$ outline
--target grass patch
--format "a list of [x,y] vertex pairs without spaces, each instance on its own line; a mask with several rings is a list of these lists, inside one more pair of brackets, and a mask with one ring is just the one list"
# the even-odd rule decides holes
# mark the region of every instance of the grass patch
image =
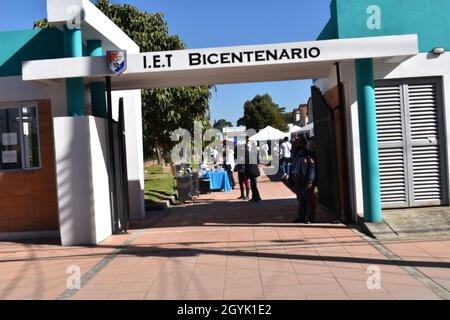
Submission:
[[164,200],[168,200],[175,190],[174,181],[174,176],[170,173],[164,173],[162,165],[153,166],[145,167],[145,199],[147,203],[154,204],[160,203]]

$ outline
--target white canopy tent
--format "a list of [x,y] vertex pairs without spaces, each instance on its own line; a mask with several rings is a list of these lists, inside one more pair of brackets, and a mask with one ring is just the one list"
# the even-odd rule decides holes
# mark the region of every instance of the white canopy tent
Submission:
[[289,125],[289,129],[288,133],[290,137],[291,136],[298,133],[302,128],[298,126],[293,124],[289,124],[288,127]]
[[289,124],[288,127],[289,125],[289,130],[288,134],[291,135],[298,133],[302,128],[298,126],[293,124]]
[[258,141],[273,141],[282,140],[289,135],[281,131],[270,126],[268,126],[257,134],[252,137],[248,140],[257,142]]
[[311,134],[309,135],[312,136],[314,135],[314,123],[310,123],[312,124],[309,124],[302,128],[297,132],[294,133],[298,134],[305,133]]

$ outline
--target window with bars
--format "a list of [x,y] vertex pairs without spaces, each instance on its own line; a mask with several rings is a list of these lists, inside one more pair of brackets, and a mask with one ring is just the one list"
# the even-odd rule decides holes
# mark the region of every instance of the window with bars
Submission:
[[41,167],[39,136],[39,130],[38,109],[35,103],[29,104],[13,104],[5,106],[0,106],[0,171],[17,170],[24,170],[37,169]]

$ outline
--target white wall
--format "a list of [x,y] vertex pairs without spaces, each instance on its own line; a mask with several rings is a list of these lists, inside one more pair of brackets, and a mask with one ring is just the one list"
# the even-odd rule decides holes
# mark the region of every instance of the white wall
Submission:
[[53,117],[67,116],[66,92],[65,81],[63,80],[52,82],[48,85],[30,82],[24,82],[21,76],[17,76],[13,77],[0,77],[0,102],[7,102],[24,101],[46,99],[51,99]]
[[138,219],[145,218],[144,185],[144,166],[142,120],[142,103],[140,90],[130,90],[128,91],[118,91],[112,92],[113,110],[113,115],[116,120],[118,119],[118,113],[119,99],[124,97],[124,105],[126,140],[127,156],[129,197],[130,201],[131,218]]
[[[117,91],[112,93],[113,99],[113,110],[115,119],[118,119],[118,102],[120,97],[124,97],[127,152],[127,156],[131,217],[136,219],[145,218],[144,187],[144,173],[142,119],[141,90],[131,90],[129,91]],[[0,77],[0,103],[44,99],[51,99],[53,118],[67,117],[66,89],[64,80],[56,81],[52,81],[45,84],[41,84],[33,82],[24,82],[20,76],[15,77]],[[85,102],[90,104],[90,95],[89,90],[85,90]],[[61,131],[58,135],[55,130],[55,137],[66,136],[67,134]],[[107,140],[102,141],[104,147],[108,147]],[[55,148],[58,148],[59,140],[55,142]]]
[[73,12],[67,8],[79,8],[83,14],[82,17],[82,25],[83,39],[86,40],[92,39],[97,40],[102,40],[104,49],[107,50],[115,50],[119,48],[126,49],[130,53],[137,53],[140,51],[139,46],[135,43],[116,25],[107,17],[89,0],[47,0],[47,16],[48,20],[51,24],[61,28],[68,21],[73,19]]
[[108,156],[106,130],[107,126],[106,120],[92,117],[60,117],[54,119],[55,147],[57,174],[58,206],[59,210],[60,230],[62,245],[67,246],[97,244],[112,235],[109,185],[107,165]]
[[[374,60],[374,75],[376,80],[389,79],[411,78],[432,77],[442,77],[443,99],[444,103],[443,107],[445,123],[450,123],[450,110],[448,109],[450,105],[450,53],[446,53],[440,56],[426,53],[422,53],[407,60],[401,63],[390,63],[385,60]],[[341,70],[342,80],[345,84],[346,88],[346,97],[347,105],[351,111],[350,119],[348,119],[348,124],[351,129],[352,165],[352,173],[355,183],[355,193],[354,200],[357,213],[359,216],[363,216],[363,194],[361,182],[362,178],[361,167],[359,126],[357,96],[355,81],[355,71],[354,62],[345,62],[341,64]],[[315,85],[324,92],[336,85],[336,77],[333,72],[328,78],[315,81]],[[450,130],[445,126],[446,151],[447,159],[450,159]],[[446,172],[450,173],[450,161],[447,160],[446,167]],[[449,175],[447,174],[446,180],[450,182]]]

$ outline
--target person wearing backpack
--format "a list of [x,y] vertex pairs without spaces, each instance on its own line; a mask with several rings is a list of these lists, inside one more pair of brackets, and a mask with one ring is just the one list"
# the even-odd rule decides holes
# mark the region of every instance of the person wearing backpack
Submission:
[[315,188],[317,184],[317,162],[314,153],[314,146],[311,141],[306,148],[299,152],[293,163],[293,170],[292,172],[294,185],[294,189],[297,195],[298,203],[299,201],[298,218],[292,222],[294,223],[304,223],[309,224],[315,222],[315,213],[316,209],[315,198]]

